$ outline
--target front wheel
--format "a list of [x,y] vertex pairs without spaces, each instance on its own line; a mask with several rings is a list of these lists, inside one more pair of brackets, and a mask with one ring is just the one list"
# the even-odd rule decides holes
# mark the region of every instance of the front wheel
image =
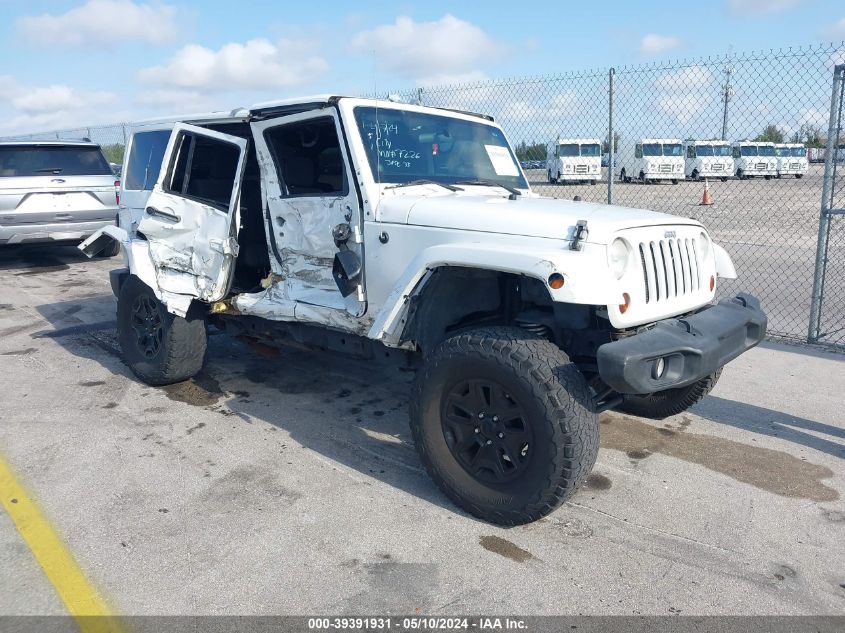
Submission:
[[801,179],[803,175],[804,174],[795,174],[795,178],[797,179]]
[[697,169],[694,169],[691,174],[690,176],[693,181],[698,181],[699,179],[699,173]]
[[420,458],[432,479],[455,504],[484,521],[507,526],[532,522],[552,512],[571,496],[593,467],[598,451],[599,428],[588,385],[579,370],[557,346],[520,328],[493,327],[468,331],[442,342],[430,355],[415,381],[410,410],[410,426]]
[[118,338],[124,360],[133,372],[144,382],[151,385],[164,385],[182,381],[194,376],[202,367],[206,349],[206,333],[204,319],[190,310],[186,318],[172,315],[156,297],[152,290],[137,277],[133,275],[128,278],[121,288],[118,296],[117,315]]
[[720,176],[720,181],[723,182],[727,182],[728,178],[727,176],[722,176],[721,178]]
[[688,386],[663,391],[652,394],[640,396],[626,396],[622,403],[615,410],[638,416],[659,420],[683,412],[703,399],[715,386],[720,376],[721,368],[714,373]]
[[679,184],[679,180],[680,179],[675,178],[671,179],[671,183],[674,185],[675,185]]

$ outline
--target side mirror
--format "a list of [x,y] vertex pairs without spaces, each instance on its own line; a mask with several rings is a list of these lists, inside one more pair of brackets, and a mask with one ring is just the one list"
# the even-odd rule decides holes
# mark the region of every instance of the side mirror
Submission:
[[362,272],[362,268],[360,260],[356,254],[352,251],[344,249],[335,254],[333,265],[333,277],[341,294],[344,298],[350,295],[357,289],[360,284]]

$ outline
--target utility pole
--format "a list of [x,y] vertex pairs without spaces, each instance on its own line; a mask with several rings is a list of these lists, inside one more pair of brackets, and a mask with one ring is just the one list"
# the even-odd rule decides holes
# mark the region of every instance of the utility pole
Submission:
[[[733,69],[729,59],[723,72],[726,76],[726,80],[722,90],[724,102],[723,117],[721,139],[723,140],[727,140],[728,114],[729,102],[733,95],[733,89],[731,85],[731,78],[733,71]],[[729,47],[728,56],[730,59],[732,47]]]

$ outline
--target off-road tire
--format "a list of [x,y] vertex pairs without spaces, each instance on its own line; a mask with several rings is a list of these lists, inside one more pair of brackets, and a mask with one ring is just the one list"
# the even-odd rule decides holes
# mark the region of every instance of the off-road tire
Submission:
[[690,176],[691,180],[696,181],[700,180],[699,179],[699,173],[697,169],[694,169],[691,174]]
[[804,174],[795,174],[795,178],[797,179],[801,179],[803,175]]
[[714,373],[688,386],[663,391],[643,396],[629,396],[614,410],[641,417],[660,420],[683,412],[703,399],[715,386],[721,374],[721,368]]
[[674,177],[671,181],[672,185],[678,185],[679,183],[679,179],[675,178]]
[[[147,384],[156,386],[170,384],[186,380],[199,372],[203,364],[207,343],[205,321],[195,308],[190,310],[185,318],[174,315],[156,298],[152,290],[134,275],[127,278],[119,292],[117,310],[117,320],[118,338],[124,360],[136,376]],[[141,349],[136,331],[133,327],[133,307],[136,301],[143,301],[153,310],[161,325],[160,343],[155,353],[148,356]]]
[[723,182],[727,182],[728,178],[727,176],[722,176],[721,178],[720,176],[720,181]]
[[[421,461],[438,487],[457,505],[479,519],[504,526],[529,523],[551,513],[573,494],[592,469],[599,448],[599,427],[589,388],[582,374],[562,351],[552,343],[520,328],[491,327],[466,331],[442,342],[428,357],[413,386],[410,408],[410,426]],[[505,482],[487,482],[469,472],[458,460],[448,445],[441,416],[446,398],[459,383],[473,379],[492,381],[504,388],[521,407],[533,435],[528,450],[530,455],[517,479]]]

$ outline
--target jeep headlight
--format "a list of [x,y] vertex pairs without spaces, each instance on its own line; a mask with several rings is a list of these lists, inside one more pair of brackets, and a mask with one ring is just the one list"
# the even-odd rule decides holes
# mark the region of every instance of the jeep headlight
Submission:
[[708,236],[705,232],[701,232],[699,237],[701,248],[702,259],[705,260],[708,258],[710,251],[710,240]]
[[631,249],[627,242],[620,238],[616,238],[611,245],[610,250],[610,264],[611,270],[617,279],[621,279],[627,269],[631,253]]

